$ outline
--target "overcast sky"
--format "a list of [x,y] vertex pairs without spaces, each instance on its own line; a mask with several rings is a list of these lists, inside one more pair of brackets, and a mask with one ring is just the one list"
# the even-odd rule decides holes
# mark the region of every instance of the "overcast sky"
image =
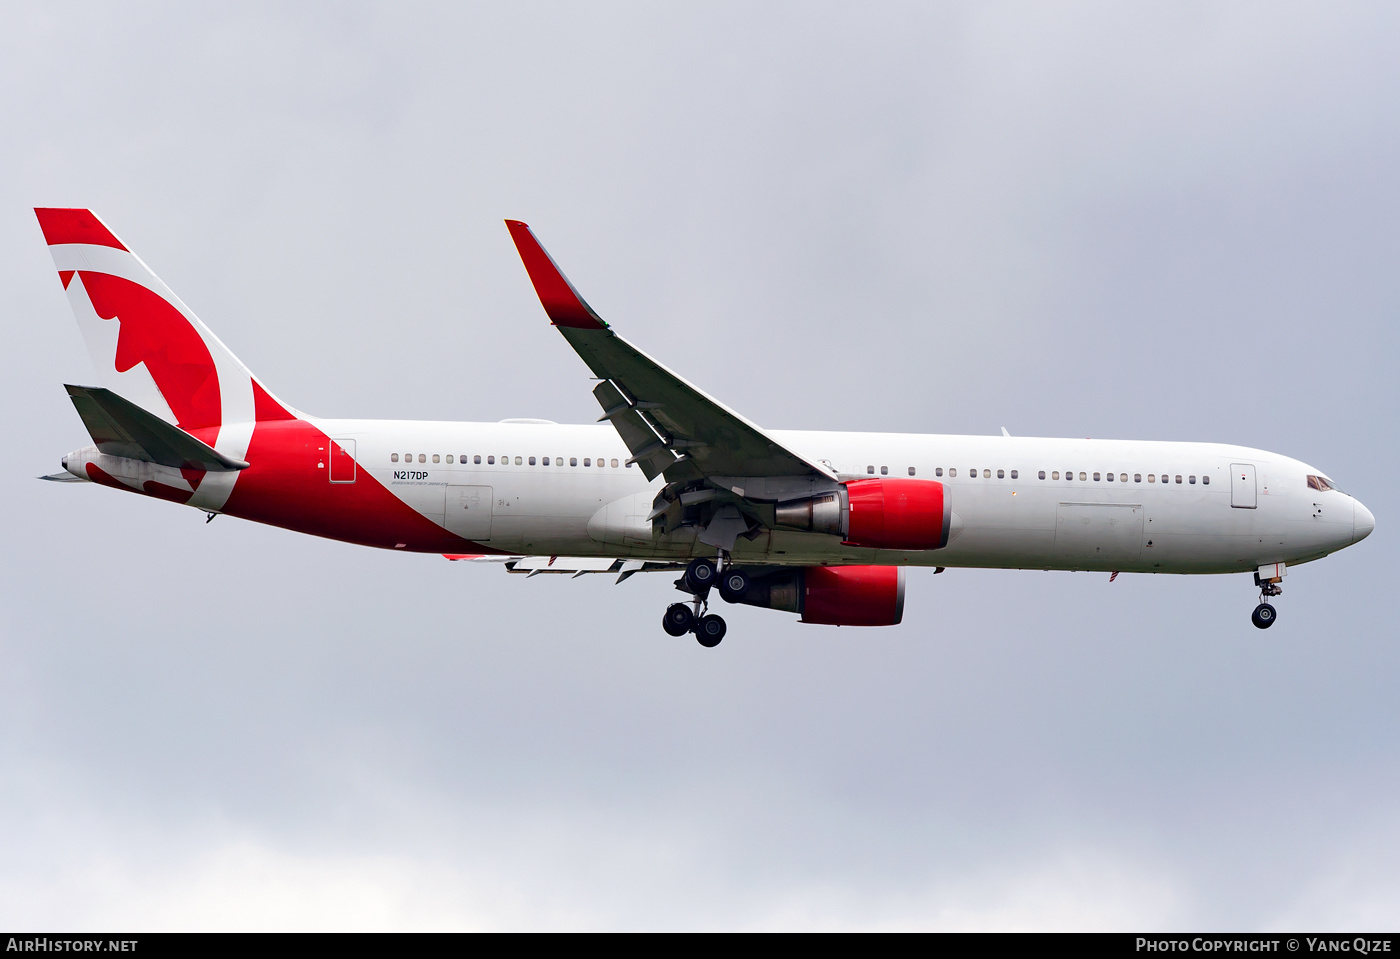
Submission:
[[[0,927],[37,929],[808,928],[1384,929],[1400,927],[1400,653],[1389,598],[1397,562],[1395,497],[1400,236],[1400,9],[1393,4],[388,4],[5,4],[0,8],[0,272],[10,438],[0,455],[7,539],[0,591]],[[546,323],[501,220],[526,219],[594,307],[634,342],[765,427],[1205,440],[1264,447],[1314,463],[1373,509],[1378,531],[1362,545],[1290,572],[1275,628],[1255,631],[1251,578],[913,570],[903,626],[879,631],[806,626],[771,610],[728,608],[729,638],[713,652],[661,633],[669,579],[539,578],[332,543],[112,491],[35,482],[88,439],[61,386],[95,378],[30,207],[93,207],[280,397],[317,415],[586,422],[597,416],[585,367]]]

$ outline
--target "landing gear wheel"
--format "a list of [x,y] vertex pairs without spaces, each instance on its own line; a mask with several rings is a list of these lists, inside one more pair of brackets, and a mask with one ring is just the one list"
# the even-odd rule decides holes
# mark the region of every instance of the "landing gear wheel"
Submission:
[[727,627],[723,618],[715,614],[708,614],[699,618],[695,623],[694,629],[698,642],[704,647],[713,648],[721,642],[727,631]]
[[691,561],[685,570],[684,579],[691,592],[698,596],[703,596],[715,582],[717,578],[717,572],[713,561],[703,558],[698,558]]
[[719,576],[718,588],[721,598],[730,604],[742,602],[750,587],[750,578],[746,572],[736,568],[730,568]]
[[1253,612],[1251,619],[1254,625],[1260,629],[1267,629],[1275,622],[1277,615],[1275,608],[1271,605],[1266,603],[1260,603]]
[[668,634],[674,637],[679,637],[691,632],[695,625],[695,618],[690,608],[682,603],[677,603],[668,607],[663,617],[663,627]]

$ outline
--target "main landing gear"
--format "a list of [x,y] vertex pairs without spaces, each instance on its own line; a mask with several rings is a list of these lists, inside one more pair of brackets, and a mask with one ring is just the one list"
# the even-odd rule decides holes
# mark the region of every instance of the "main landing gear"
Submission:
[[703,558],[697,558],[690,563],[676,586],[694,597],[689,604],[682,602],[669,605],[663,617],[663,627],[670,636],[679,637],[693,632],[701,646],[713,648],[721,642],[727,631],[727,626],[722,616],[707,613],[708,597],[711,588],[717,585],[722,597],[729,602],[738,602],[749,588],[749,576],[742,571],[731,567],[725,570],[727,556],[721,551],[719,563]]
[[1251,620],[1254,626],[1260,629],[1266,629],[1273,625],[1277,617],[1277,610],[1266,600],[1281,595],[1283,589],[1277,583],[1262,581],[1256,573],[1255,581],[1260,588],[1260,601],[1252,613]]

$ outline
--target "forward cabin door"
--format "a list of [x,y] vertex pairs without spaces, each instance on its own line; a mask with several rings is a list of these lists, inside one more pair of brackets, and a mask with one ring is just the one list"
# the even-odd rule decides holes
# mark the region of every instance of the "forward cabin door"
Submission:
[[1235,508],[1255,509],[1257,504],[1256,498],[1257,494],[1255,468],[1253,464],[1232,464],[1231,505]]
[[356,440],[352,438],[330,438],[330,457],[329,482],[334,483],[354,483],[356,479]]
[[447,485],[446,490],[446,511],[445,526],[449,531],[466,539],[481,542],[491,539],[492,519],[493,487],[487,486]]

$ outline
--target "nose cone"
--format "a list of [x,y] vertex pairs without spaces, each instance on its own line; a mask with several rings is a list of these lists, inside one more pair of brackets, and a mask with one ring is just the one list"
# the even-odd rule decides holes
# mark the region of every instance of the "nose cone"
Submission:
[[1362,504],[1358,500],[1353,500],[1354,507],[1353,528],[1353,544],[1365,538],[1373,531],[1375,523],[1373,514]]

